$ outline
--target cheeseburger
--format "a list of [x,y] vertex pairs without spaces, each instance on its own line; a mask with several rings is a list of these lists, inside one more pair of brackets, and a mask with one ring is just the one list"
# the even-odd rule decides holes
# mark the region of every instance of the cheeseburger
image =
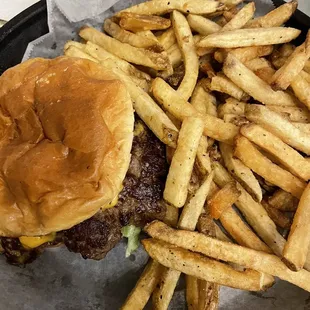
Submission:
[[8,70],[0,78],[0,132],[1,136],[0,149],[0,167],[1,171],[0,186],[0,229],[2,252],[6,255],[8,262],[15,264],[25,264],[36,258],[46,247],[65,244],[69,250],[79,253],[85,258],[101,259],[121,240],[121,228],[129,224],[140,226],[154,219],[163,219],[165,212],[162,194],[167,171],[164,147],[159,141],[134,114],[132,103],[125,85],[112,74],[96,63],[83,59],[60,57],[52,60],[42,59],[33,59]]

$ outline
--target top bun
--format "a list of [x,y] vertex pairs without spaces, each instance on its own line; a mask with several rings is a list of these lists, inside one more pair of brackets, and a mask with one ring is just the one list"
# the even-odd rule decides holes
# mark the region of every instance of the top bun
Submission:
[[13,237],[42,235],[69,228],[93,216],[99,209],[108,205],[119,192],[128,169],[133,136],[134,117],[132,103],[124,85],[110,72],[88,60],[74,58],[60,57],[52,60],[42,59],[33,59],[7,70],[0,78],[0,235]]

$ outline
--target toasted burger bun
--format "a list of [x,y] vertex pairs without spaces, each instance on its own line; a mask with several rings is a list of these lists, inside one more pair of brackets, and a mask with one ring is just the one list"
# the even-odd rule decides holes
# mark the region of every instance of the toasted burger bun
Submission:
[[33,59],[8,70],[0,78],[0,235],[15,237],[23,235],[36,236],[69,228],[91,217],[102,207],[106,207],[119,192],[130,162],[130,153],[132,144],[134,119],[132,103],[124,85],[109,72],[91,61],[64,57],[60,57],[53,60]]

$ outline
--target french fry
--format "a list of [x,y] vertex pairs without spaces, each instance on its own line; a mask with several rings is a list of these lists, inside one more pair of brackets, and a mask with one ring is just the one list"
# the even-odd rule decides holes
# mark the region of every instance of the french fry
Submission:
[[189,13],[201,15],[208,14],[223,10],[226,8],[225,5],[220,2],[213,0],[209,0],[207,3],[203,0],[172,0],[168,1],[164,0],[157,0],[150,2],[144,2],[124,10],[117,13],[116,16],[120,16],[124,12],[128,12],[140,14],[155,15],[162,15],[170,12],[174,10],[177,10],[183,13]]
[[291,221],[290,220],[284,213],[277,209],[270,206],[267,202],[263,201],[262,204],[270,217],[278,227],[285,229],[290,229],[291,225]]
[[227,123],[231,123],[239,127],[243,126],[244,125],[249,123],[245,116],[232,114],[224,114],[223,116],[223,120]]
[[300,74],[309,84],[310,82],[310,74],[307,72],[303,70],[300,72]]
[[292,122],[293,125],[300,130],[308,134],[310,134],[310,124],[308,123],[304,123]]
[[220,105],[218,108],[218,114],[222,119],[225,114],[244,115],[245,107],[246,103],[242,102],[239,101],[233,98],[230,98],[226,100],[225,104]]
[[280,258],[274,255],[240,246],[235,244],[221,241],[211,237],[206,236],[200,233],[183,230],[175,230],[160,222],[154,221],[145,227],[145,231],[153,238],[159,239],[185,249],[203,254],[209,257],[232,263],[265,273],[271,275],[278,277],[283,280],[290,282],[310,292],[310,274],[307,270],[302,270],[298,272],[294,272],[287,268]]
[[247,101],[250,97],[240,88],[230,80],[226,77],[224,75],[218,74],[218,75],[213,77],[211,81],[211,90],[225,93],[241,101]]
[[177,11],[172,11],[172,22],[179,48],[180,48],[184,61],[185,69],[185,74],[183,79],[177,91],[185,100],[188,100],[191,96],[194,89],[196,85],[197,80],[199,71],[199,66],[198,57],[196,53],[192,34],[188,23],[184,15]]
[[216,23],[202,16],[191,14],[187,15],[187,20],[192,30],[196,31],[197,32],[202,35],[208,35],[220,31],[222,27],[220,26]]
[[162,47],[159,45],[157,41],[150,38],[142,37],[141,36],[123,29],[118,25],[115,23],[110,19],[106,19],[104,23],[104,29],[109,35],[123,43],[127,43],[133,46],[140,48],[149,48],[155,51],[160,52],[162,51]]
[[226,58],[228,53],[232,54],[236,57],[242,62],[245,63],[256,58],[266,56],[272,53],[273,49],[272,45],[264,45],[262,46],[258,46],[244,47],[233,49],[222,49],[215,52],[214,56],[217,61],[221,63],[223,63]]
[[170,27],[172,22],[168,19],[162,17],[149,15],[139,14],[127,12],[124,12],[119,14],[119,18],[120,18],[119,24],[123,29],[128,30],[134,32],[150,30],[164,30]]
[[281,188],[286,191],[290,192],[294,197],[300,198],[307,184],[298,178],[293,175],[289,172],[285,170],[273,163],[266,157],[261,153],[258,150],[247,138],[241,136],[237,136],[235,140],[235,144],[234,155],[239,158],[242,162],[252,170],[269,182]]
[[203,175],[205,175],[211,172],[212,168],[211,167],[211,162],[210,157],[208,151],[208,138],[204,136],[202,136],[200,140],[199,145],[197,151],[196,160],[195,164],[198,170]]
[[291,86],[297,98],[304,104],[308,107],[309,110],[310,106],[310,83],[305,79],[304,79],[302,75],[299,75],[292,81]]
[[260,28],[278,27],[282,25],[288,21],[293,14],[297,8],[298,1],[292,1],[290,2],[282,5],[263,16],[257,18],[249,22],[246,26],[248,28],[257,28],[262,27]]
[[213,116],[217,116],[216,98],[210,93],[206,91],[200,83],[199,82],[196,86],[194,91],[191,97],[191,103],[195,109],[199,112],[203,114],[208,114]]
[[141,71],[137,69],[132,65],[126,61],[108,52],[104,49],[97,45],[89,41],[85,44],[85,52],[97,59],[100,63],[104,63],[104,61],[108,59],[114,62],[115,66],[122,70],[126,74],[140,87],[145,91],[148,92],[151,80],[151,78],[148,74]]
[[303,44],[296,48],[292,54],[288,58],[282,67],[276,71],[271,80],[271,85],[274,90],[283,90],[287,89],[294,80],[300,73],[303,69],[306,63],[310,56],[310,32],[309,32],[306,40]]
[[101,46],[109,52],[131,63],[141,65],[152,68],[158,70],[164,70],[168,68],[169,64],[169,59],[164,54],[160,53],[156,53],[152,51],[145,49],[138,48],[125,43],[120,42],[91,27],[85,26],[80,30],[79,35],[84,39],[92,42],[100,46]]
[[186,276],[186,298],[188,309],[189,310],[194,310],[198,309],[199,299],[199,283],[198,285],[199,280],[197,278],[190,276]]
[[203,122],[201,118],[190,117],[184,119],[179,135],[177,147],[172,160],[167,178],[164,194],[164,199],[169,203],[178,208],[183,207],[187,197],[187,189],[190,179],[199,143],[203,130]]
[[[241,195],[235,204],[245,217],[247,221],[262,240],[272,249],[274,253],[280,256],[282,255],[283,248],[285,243],[285,239],[279,234],[274,223],[270,218],[265,210],[262,205],[253,200],[251,196],[242,186],[238,184],[238,189],[241,191]],[[234,180],[224,167],[218,162],[214,162],[213,167],[215,174],[214,179],[215,183],[221,187],[225,186],[225,184]]]
[[224,16],[227,22],[227,23],[231,21],[236,15],[239,11],[240,9],[235,6],[233,7],[228,10],[223,12],[223,16]]
[[143,309],[147,303],[153,291],[160,280],[160,276],[164,268],[156,261],[150,260],[147,265],[138,281],[121,308],[123,310],[136,310]]
[[221,223],[225,229],[232,237],[238,244],[255,250],[262,251],[268,253],[272,253],[272,251],[267,247],[265,243],[261,241],[259,237],[252,231],[240,217],[232,207],[228,207],[222,214],[220,218]]
[[285,106],[295,106],[296,102],[290,95],[284,92],[280,91],[273,91],[271,87],[265,82],[258,77],[233,55],[229,53],[224,64],[223,71],[227,77],[231,80],[238,86],[255,99],[266,105],[270,104],[271,105],[277,104]]
[[296,107],[283,106],[275,105],[268,105],[268,107],[269,109],[282,115],[287,115],[289,120],[292,122],[305,123],[309,123],[310,121],[310,114],[308,110],[304,108]]
[[179,221],[178,227],[181,229],[195,230],[196,225],[198,221],[198,219],[203,210],[204,205],[208,194],[209,193],[211,184],[214,174],[211,172],[196,192],[195,194],[189,201],[185,206],[182,211]]
[[310,60],[308,60],[305,65],[304,70],[308,73],[310,73]]
[[270,67],[267,67],[259,69],[254,72],[260,79],[264,81],[268,84],[270,84],[270,82],[274,73],[275,73],[275,69],[274,69]]
[[234,243],[232,239],[224,233],[222,229],[217,225],[215,225],[215,231],[216,239],[227,242]]
[[296,127],[290,122],[280,115],[263,106],[259,105],[247,105],[245,110],[245,114],[248,119],[253,122],[261,126],[278,137],[284,142],[298,150],[310,155],[310,138],[307,134]]
[[[239,12],[237,11],[235,15],[232,16],[231,20],[229,20],[227,24],[225,24],[221,30],[222,31],[229,31],[242,28],[251,20],[254,15],[255,9],[255,4],[254,2],[250,2],[242,8]],[[228,18],[224,15],[226,19]]]
[[153,293],[152,300],[152,304],[153,302],[154,309],[168,309],[168,307],[172,298],[175,288],[180,277],[181,273],[180,271],[173,269],[167,268],[161,275],[158,287],[156,287]]
[[282,190],[282,189],[278,189],[272,196],[268,198],[268,204],[272,207],[281,211],[288,212],[295,212],[297,208],[298,204],[298,199],[293,196],[289,193]]
[[235,182],[232,182],[228,183],[221,189],[209,200],[208,201],[208,207],[211,217],[215,219],[220,219],[227,209],[231,207],[237,200],[241,194],[241,193],[237,188]]
[[178,208],[176,208],[168,204],[165,204],[166,208],[165,219],[164,217],[164,222],[173,227],[176,227],[178,222],[178,218],[179,212]]
[[220,149],[225,165],[230,173],[238,180],[241,184],[253,197],[256,201],[260,202],[262,199],[262,191],[259,183],[250,169],[246,166],[238,159],[233,157],[233,147],[224,143],[220,143]]
[[161,46],[163,46],[164,49],[167,50],[173,45],[176,44],[176,39],[174,31],[172,27],[167,30],[161,35],[158,37],[157,38],[158,41]]
[[192,105],[187,102],[181,97],[166,83],[161,79],[157,78],[153,81],[152,88],[153,94],[159,103],[168,111],[172,114],[179,119],[183,120],[185,117],[198,115],[203,118],[205,122],[204,133],[206,135],[217,140],[232,144],[233,137],[238,133],[238,128],[232,124],[225,123],[223,120],[217,118],[210,115],[201,115]]
[[151,257],[166,267],[173,268],[188,275],[190,275],[206,281],[218,283],[218,284],[240,289],[252,291],[257,291],[264,290],[271,286],[274,282],[273,277],[251,270],[247,270],[243,272],[234,270],[233,268],[227,265],[198,254],[176,247],[165,242],[153,239],[143,239],[142,243],[145,249]]
[[291,270],[298,271],[304,267],[307,257],[310,240],[309,225],[308,226],[310,214],[309,210],[310,200],[310,185],[308,185],[303,193],[297,208],[286,244],[285,245],[283,253],[284,261]]
[[280,139],[268,131],[259,126],[255,124],[250,124],[243,126],[240,130],[241,134],[257,145],[264,150],[268,152],[274,156],[278,161],[292,173],[298,177],[306,181],[310,180],[310,163],[307,162],[302,155],[286,144]]
[[215,76],[216,75],[215,71],[211,62],[211,54],[207,54],[199,58],[199,67],[200,71],[207,75],[209,79]]
[[66,56],[73,57],[82,58],[90,60],[97,63],[100,62],[97,59],[86,53],[81,49],[76,46],[72,45],[66,47],[64,52]]
[[173,67],[174,68],[178,67],[183,61],[181,51],[176,43],[169,48],[167,52],[168,54],[169,60]]
[[264,58],[255,58],[251,60],[250,60],[245,63],[246,67],[247,67],[251,70],[255,72],[256,71],[261,69],[270,68],[272,67],[269,61]]
[[[194,230],[198,221],[198,219],[203,209],[206,198],[210,190],[211,185],[213,176],[212,172],[206,179],[196,192],[194,196],[188,202],[183,209],[178,223],[178,227],[187,229]],[[171,269],[167,269],[163,274],[161,281],[159,286],[154,293],[153,300],[156,309],[167,309],[171,299],[181,273],[179,271]]]
[[230,31],[221,31],[221,32],[209,35],[203,39],[198,43],[198,47],[206,47],[229,48],[234,48],[250,46],[256,46],[278,44],[289,42],[298,37],[300,33],[300,30],[294,28],[274,27],[272,28],[243,29],[239,29]]

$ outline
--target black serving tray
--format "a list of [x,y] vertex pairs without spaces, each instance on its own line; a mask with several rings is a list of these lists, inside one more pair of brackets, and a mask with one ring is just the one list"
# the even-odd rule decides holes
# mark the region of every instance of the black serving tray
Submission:
[[15,17],[4,25],[0,30],[0,75],[7,69],[21,62],[22,58],[27,47],[28,43],[47,33],[48,32],[47,17],[47,10],[46,1],[40,1],[33,5]]

